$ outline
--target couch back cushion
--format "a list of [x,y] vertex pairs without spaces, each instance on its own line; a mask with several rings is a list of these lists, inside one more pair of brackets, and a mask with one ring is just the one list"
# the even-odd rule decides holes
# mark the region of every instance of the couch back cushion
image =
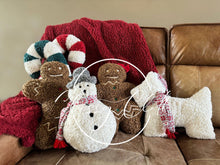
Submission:
[[167,40],[167,30],[164,28],[158,28],[142,27],[142,31],[147,43],[150,50],[151,54],[156,66],[158,71],[163,77],[167,79],[166,70],[167,52],[167,44],[166,46]]
[[220,24],[204,24],[202,25],[177,25],[172,28],[170,32],[169,55],[170,71],[170,83],[172,95],[178,97],[189,97],[199,90],[205,86],[209,87],[212,93],[213,115],[212,120],[215,127],[220,127]]

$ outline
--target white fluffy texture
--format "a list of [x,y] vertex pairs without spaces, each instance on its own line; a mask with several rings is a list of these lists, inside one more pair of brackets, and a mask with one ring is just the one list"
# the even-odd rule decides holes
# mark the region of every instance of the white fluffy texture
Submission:
[[66,39],[66,46],[68,51],[72,46],[73,45],[78,42],[80,41],[80,39],[73,35],[68,35]]
[[[146,78],[142,83],[142,84],[131,90],[131,94],[134,95],[135,100],[137,104],[141,107],[142,107],[151,99],[155,96],[156,92],[160,92],[164,93],[166,90],[165,86],[159,81],[159,83],[157,83],[156,84],[155,79],[158,79],[158,77],[157,73],[151,72],[149,72],[146,77]],[[151,85],[153,84],[154,86]]]
[[[66,141],[74,148],[82,152],[92,153],[108,147],[111,142],[116,130],[116,121],[114,116],[109,107],[105,105],[98,100],[94,103],[92,103],[88,106],[84,104],[76,105],[71,108],[63,129],[63,134]],[[70,89],[68,95],[72,102],[77,96],[77,101],[86,96],[91,95],[95,95],[97,94],[95,85],[87,82],[82,82],[78,84],[72,89]],[[98,126],[98,129],[94,130],[94,125]],[[90,113],[93,113],[93,117],[90,116]],[[86,94],[82,91],[87,90]]]
[[62,53],[60,49],[52,42],[49,42],[45,45],[44,50],[44,54],[45,58],[51,57],[50,56],[55,54],[58,53]]
[[35,72],[39,71],[40,70],[41,62],[39,59],[35,59],[24,63],[24,65],[26,72],[30,75]]
[[[215,139],[215,135],[214,130],[211,119],[212,115],[211,93],[208,87],[204,87],[190,98],[178,98],[174,97],[166,96],[166,100],[167,99],[174,118],[175,126],[178,127],[185,127],[187,135],[193,138],[204,139]],[[131,90],[131,93],[139,106],[142,107],[150,100],[149,96],[153,94],[155,95],[157,91],[161,91],[162,83],[158,78],[157,73],[151,72],[147,75],[145,80],[138,86]],[[158,107],[156,103],[154,103],[146,108],[145,121],[149,121],[145,128],[143,132],[145,136],[151,136],[164,137],[166,136],[165,132],[165,128],[163,126],[162,122],[158,113]]]
[[65,51],[60,45],[57,40],[58,39],[54,39],[52,42],[58,47],[63,54],[65,53]]
[[69,52],[68,61],[73,62],[79,63],[82,64],[85,62],[85,53],[81,51],[71,51]]
[[28,48],[26,53],[30,55],[39,59],[41,59],[41,57],[37,52],[35,48],[35,43],[32,43],[29,48]]

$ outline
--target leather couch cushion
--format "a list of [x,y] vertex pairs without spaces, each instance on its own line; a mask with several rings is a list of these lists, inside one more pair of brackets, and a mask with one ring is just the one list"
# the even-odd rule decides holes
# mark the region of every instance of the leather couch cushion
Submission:
[[166,69],[165,65],[156,65],[156,67],[158,71],[158,72],[163,78],[167,79],[166,74]]
[[220,129],[215,128],[216,138],[216,140],[202,140],[194,139],[190,138],[183,133],[181,136],[178,136],[177,141],[178,144],[185,158],[189,165],[203,165],[201,164],[210,165],[219,165],[220,163]]
[[200,66],[175,65],[171,67],[170,71],[170,75],[172,96],[181,97],[189,97],[191,96],[205,86],[209,87],[212,93],[213,116],[212,118],[213,124],[216,127],[220,127],[220,101],[219,103],[220,97],[220,67]]
[[156,65],[166,64],[166,48],[167,34],[167,30],[164,28],[154,28],[142,27],[142,31],[147,43],[151,53],[153,59]]
[[206,24],[208,25],[181,25],[173,26],[175,27],[171,30],[170,43],[170,60],[171,64],[178,64],[197,65],[201,65],[220,66],[220,51],[219,47],[220,43],[220,24],[210,25]]
[[22,147],[19,142],[19,139],[13,136],[9,135],[0,135],[0,165],[13,165],[15,164],[27,154],[30,152],[31,148],[32,147],[26,148],[28,147]]
[[[186,164],[183,157],[176,144],[174,140],[163,138],[151,138],[140,135],[131,141],[130,142],[118,145],[113,145],[99,152],[90,154],[81,153],[70,148],[63,150],[54,150],[40,151],[34,150],[17,165],[32,164],[32,165],[37,164],[45,165],[52,164],[67,165],[72,164],[76,165],[87,164],[104,165],[102,164],[109,165],[116,165],[137,164],[141,165],[152,164],[162,165],[167,164],[174,165],[178,164],[179,165]],[[113,142],[115,143],[127,140],[134,136],[120,132],[119,132],[115,138]]]
[[220,127],[220,82],[220,51],[219,47],[220,43],[220,24],[203,24],[199,25],[177,25],[172,28],[170,34],[169,61],[171,65],[175,65],[171,67],[170,76],[170,80],[171,92],[173,96],[182,97],[189,97],[203,87],[206,86],[210,88],[212,93],[213,113],[213,119],[212,119],[214,127]]
[[151,54],[152,57],[158,71],[162,76],[164,78],[168,81],[169,80],[167,77],[166,71],[167,53],[167,30],[164,28],[157,28],[141,27],[142,31],[145,38],[148,46],[150,50]]

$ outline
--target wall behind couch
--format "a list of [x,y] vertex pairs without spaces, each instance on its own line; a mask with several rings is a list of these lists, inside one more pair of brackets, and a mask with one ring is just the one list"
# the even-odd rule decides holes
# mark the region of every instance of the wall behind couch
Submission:
[[31,43],[39,40],[44,31],[46,25],[57,24],[71,21],[71,20],[83,17],[89,17],[95,19],[105,20],[114,19],[121,19],[128,22],[135,22],[142,26],[156,26],[170,28],[173,24],[186,23],[209,23],[220,22],[220,0],[181,0],[107,0],[82,0],[78,1],[70,0],[40,0],[36,1],[30,0],[0,0],[0,69],[0,100],[6,99],[8,97],[16,95],[20,91],[22,84],[28,80],[29,78],[24,70],[23,63],[23,56],[26,50]]

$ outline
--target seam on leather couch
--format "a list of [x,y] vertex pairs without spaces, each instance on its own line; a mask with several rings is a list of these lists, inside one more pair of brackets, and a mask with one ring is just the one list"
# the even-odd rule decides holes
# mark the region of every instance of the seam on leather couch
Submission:
[[172,25],[170,31],[174,28],[180,26],[201,26],[202,24],[202,26],[206,25],[210,26],[211,25],[220,25],[220,23],[187,23],[183,24],[176,24]]
[[216,161],[220,161],[220,159],[208,159],[204,158],[206,159],[193,159],[188,161],[188,165],[189,164],[194,161],[212,161],[212,160]]
[[144,140],[142,135],[141,137],[142,141],[141,139],[142,143],[143,147],[144,145],[144,152],[143,156],[148,157],[150,156],[149,152],[150,151],[145,149],[150,149],[145,145]]
[[187,163],[187,159],[186,158],[179,145],[176,139],[175,142],[178,148],[181,153],[182,157],[183,157],[185,162]]

